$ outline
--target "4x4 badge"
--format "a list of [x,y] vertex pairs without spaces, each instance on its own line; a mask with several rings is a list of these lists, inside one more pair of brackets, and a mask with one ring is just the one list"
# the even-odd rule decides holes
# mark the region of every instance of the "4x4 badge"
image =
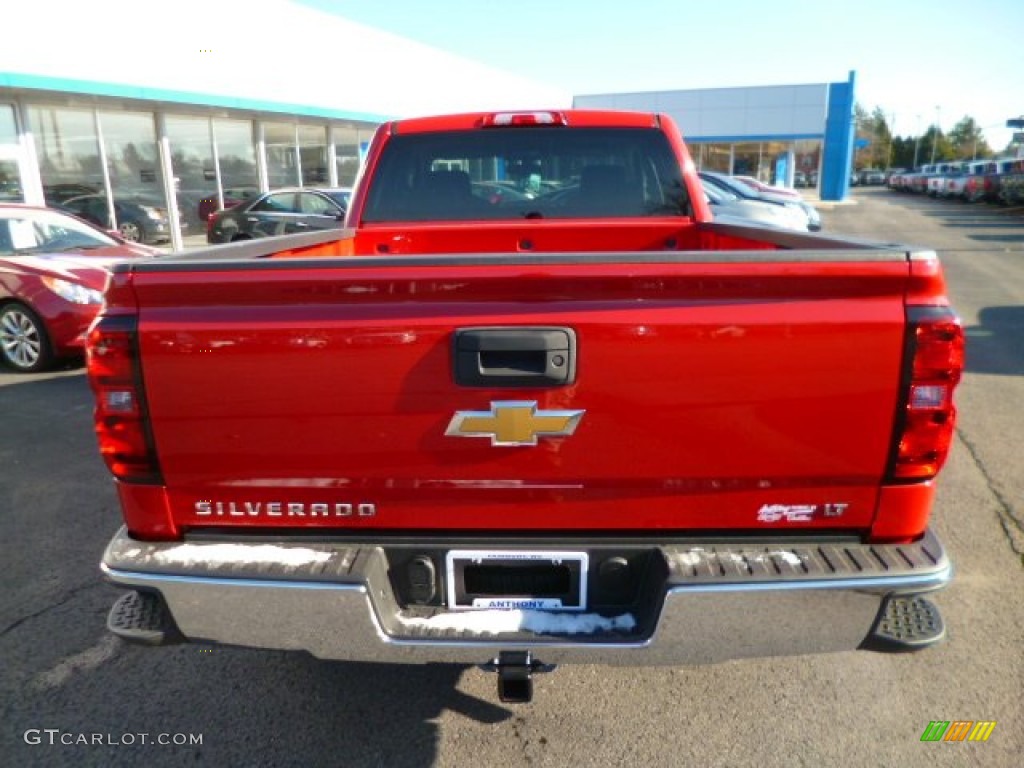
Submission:
[[491,411],[456,411],[445,432],[446,436],[463,437],[481,437],[490,438],[492,446],[536,446],[540,437],[561,437],[573,434],[585,411],[581,410],[538,410],[537,401],[497,401],[491,403]]

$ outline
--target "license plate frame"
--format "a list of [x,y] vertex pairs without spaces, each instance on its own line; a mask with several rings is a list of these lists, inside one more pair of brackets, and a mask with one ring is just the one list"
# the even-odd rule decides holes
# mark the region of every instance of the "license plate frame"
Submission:
[[587,607],[587,585],[589,570],[589,555],[580,551],[512,550],[473,549],[448,551],[445,558],[447,603],[449,610],[494,610],[584,611]]

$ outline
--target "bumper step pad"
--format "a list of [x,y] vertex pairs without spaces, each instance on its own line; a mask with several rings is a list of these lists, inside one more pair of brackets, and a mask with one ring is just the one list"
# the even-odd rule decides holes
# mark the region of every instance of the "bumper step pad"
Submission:
[[900,596],[888,598],[882,608],[874,630],[864,644],[865,649],[890,652],[915,651],[935,644],[943,640],[946,634],[943,620],[937,606],[925,597],[919,596]]
[[156,594],[136,591],[131,591],[119,598],[110,611],[107,624],[109,631],[127,641],[132,643],[157,646],[183,642],[184,638],[176,626],[162,598]]

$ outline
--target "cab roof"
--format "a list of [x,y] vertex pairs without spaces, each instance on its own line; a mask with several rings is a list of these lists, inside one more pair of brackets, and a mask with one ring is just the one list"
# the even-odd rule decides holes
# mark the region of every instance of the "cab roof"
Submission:
[[652,113],[603,110],[548,109],[544,110],[514,110],[494,112],[475,112],[416,118],[393,121],[388,124],[392,134],[420,133],[495,127],[515,127],[519,125],[561,125],[577,127],[632,128],[657,128],[660,124],[662,116]]

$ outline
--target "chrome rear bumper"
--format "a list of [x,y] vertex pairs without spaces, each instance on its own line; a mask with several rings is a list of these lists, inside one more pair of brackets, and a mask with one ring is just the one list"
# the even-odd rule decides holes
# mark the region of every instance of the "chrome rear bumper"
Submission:
[[491,622],[475,612],[448,612],[444,607],[402,606],[397,599],[384,542],[256,541],[249,539],[155,543],[135,541],[122,528],[107,547],[101,568],[113,584],[160,596],[181,635],[188,640],[272,649],[304,650],[320,658],[397,663],[444,662],[478,664],[494,659],[500,651],[528,651],[547,664],[574,662],[635,665],[703,664],[733,659],[850,650],[864,646],[880,622],[888,598],[926,593],[944,587],[953,570],[940,542],[931,532],[913,544],[898,545],[816,542],[778,544],[772,540],[666,545],[647,544],[660,566],[629,610],[594,614],[542,614],[535,612],[500,612]]

